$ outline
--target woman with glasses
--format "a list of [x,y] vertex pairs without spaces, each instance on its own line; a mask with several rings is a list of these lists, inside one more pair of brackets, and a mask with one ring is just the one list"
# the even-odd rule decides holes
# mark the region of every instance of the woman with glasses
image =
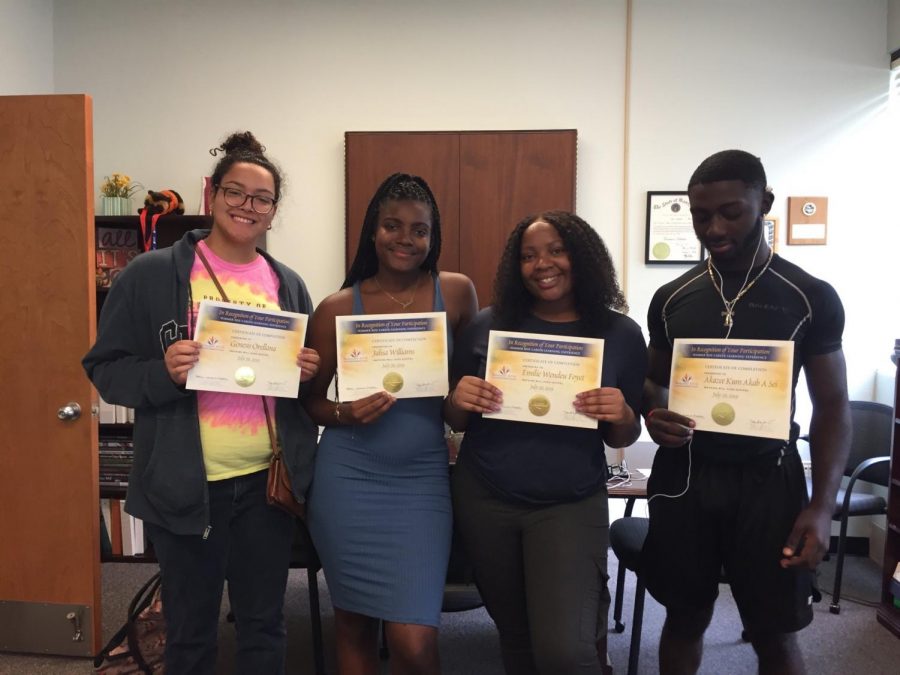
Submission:
[[[311,314],[312,302],[300,276],[255,246],[272,224],[281,195],[282,175],[250,132],[232,134],[214,153],[224,151],[212,174],[212,229],[190,231],[172,247],[139,255],[119,274],[102,309],[96,343],[82,361],[88,375],[106,401],[135,408],[134,453],[125,510],[143,521],[161,567],[163,610],[167,625],[165,665],[168,674],[215,673],[218,623],[223,587],[226,580],[237,632],[237,672],[279,674],[284,672],[285,630],[282,611],[292,543],[296,532],[296,518],[266,503],[266,480],[272,451],[266,417],[271,413],[296,495],[302,498],[311,480],[317,430],[296,398],[284,398],[185,390],[188,373],[199,358],[200,344],[192,339],[200,300],[209,299],[249,306]],[[319,356],[313,349],[303,348],[297,356],[301,382],[310,380],[318,371]]]
[[355,258],[341,290],[325,299],[317,308],[310,326],[310,343],[322,356],[322,367],[305,402],[313,421],[326,427],[320,443],[309,504],[309,528],[322,562],[335,611],[338,670],[342,675],[377,672],[378,620],[384,621],[392,673],[431,675],[439,672],[437,634],[450,548],[452,519],[448,475],[448,452],[441,415],[442,397],[397,399],[384,390],[352,401],[341,398],[341,381],[337,382],[338,400],[329,400],[327,391],[337,369],[335,316],[347,315],[446,312],[449,334],[468,322],[478,308],[473,283],[461,274],[438,272],[441,236],[439,211],[433,195],[423,178],[396,173],[384,181],[371,200],[366,213]]

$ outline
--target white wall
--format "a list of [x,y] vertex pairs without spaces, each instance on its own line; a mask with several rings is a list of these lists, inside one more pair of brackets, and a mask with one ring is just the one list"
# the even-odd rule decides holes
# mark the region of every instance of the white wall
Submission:
[[[151,188],[177,188],[194,210],[199,200],[200,176],[210,173],[213,160],[207,153],[229,130],[248,128],[258,135],[287,172],[290,190],[270,239],[269,250],[301,273],[317,301],[337,289],[343,277],[344,187],[343,133],[348,130],[438,130],[578,128],[578,204],[585,217],[609,236],[611,246],[620,246],[624,80],[624,0],[606,2],[513,0],[480,1],[397,0],[382,2],[308,0],[304,2],[200,2],[99,0],[76,7],[60,1],[55,15],[57,88],[68,91],[85,91],[94,97],[96,179],[116,170],[128,173]],[[167,32],[161,40],[148,27]]]
[[890,52],[900,50],[900,0],[888,0],[888,38],[887,47]]
[[53,54],[53,0],[0,0],[0,95],[47,94],[54,92]]
[[[885,31],[886,3],[882,0],[760,0],[756,2],[696,0],[635,0],[630,138],[629,300],[634,317],[644,317],[654,289],[686,270],[643,265],[646,190],[684,190],[692,170],[710,153],[735,146],[761,156],[777,198],[772,213],[781,220],[779,254],[834,284],[844,303],[847,317],[845,344],[851,397],[869,399],[873,395],[875,370],[888,362],[894,338],[900,336],[900,313],[890,293],[900,279],[896,254],[900,240],[900,210],[895,199],[896,169],[890,165],[900,154],[900,116],[887,112],[888,62]],[[828,195],[828,242],[826,246],[786,246],[786,212],[788,195]],[[810,408],[798,388],[798,420],[803,424]]]
[[[887,113],[887,0],[633,0],[627,260],[622,261],[626,0],[473,0],[307,1],[263,0],[252,7],[236,0],[175,1],[99,0],[89,3],[56,2],[54,16],[54,69],[57,92],[87,92],[94,97],[96,178],[121,170],[154,188],[172,187],[182,192],[190,209],[197,209],[200,180],[214,162],[207,152],[230,129],[251,128],[287,170],[289,189],[269,249],[306,277],[315,301],[337,288],[343,274],[343,132],[347,130],[396,130],[578,128],[578,209],[604,236],[620,269],[627,264],[627,293],[634,317],[643,324],[652,291],[679,271],[643,265],[645,191],[683,188],[692,170],[708,153],[738,146],[762,156],[777,197],[773,213],[781,218],[780,253],[836,285],[847,310],[846,348],[852,397],[871,398],[876,368],[884,365],[900,327],[900,315],[887,292],[897,286],[898,205],[891,188],[889,158],[898,156],[898,117]],[[786,197],[807,194],[829,196],[829,233],[827,246],[787,247],[785,239]]]

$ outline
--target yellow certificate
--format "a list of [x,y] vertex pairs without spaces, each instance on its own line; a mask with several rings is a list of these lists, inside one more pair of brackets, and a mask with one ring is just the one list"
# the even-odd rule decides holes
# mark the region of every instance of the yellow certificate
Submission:
[[674,343],[669,392],[669,409],[694,419],[698,430],[780,439],[789,439],[794,347],[793,341],[685,339],[676,339]]
[[268,309],[251,309],[227,303],[204,300],[200,302],[194,337],[201,345],[199,360],[189,372],[186,384],[187,389],[284,397],[297,397],[300,379],[300,369],[297,365],[297,357],[304,343],[308,316],[303,314]]
[[448,393],[448,359],[446,314],[442,312],[401,314],[378,314],[336,317],[337,369],[340,400],[353,401],[380,391],[387,391],[397,398],[444,396]]
[[601,381],[604,341],[599,339],[491,330],[489,336],[485,379],[503,392],[502,411],[482,415],[489,418],[587,428],[598,428],[598,421],[577,412],[572,405],[577,393],[598,388]]

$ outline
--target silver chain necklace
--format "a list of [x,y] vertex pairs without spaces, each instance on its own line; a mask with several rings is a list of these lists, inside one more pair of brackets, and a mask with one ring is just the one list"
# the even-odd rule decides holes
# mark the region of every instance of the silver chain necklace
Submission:
[[[724,319],[724,325],[728,330],[725,337],[728,338],[734,323],[735,306],[740,299],[747,293],[766,271],[770,266],[774,253],[774,249],[770,248],[768,257],[761,270],[753,279],[748,280],[753,267],[752,262],[748,269],[743,284],[733,299],[729,301],[725,298],[723,290],[724,286],[724,279],[719,271],[712,262],[712,257],[707,258],[707,265],[709,276],[714,287],[719,294],[726,311],[720,312]],[[761,235],[757,247],[757,253],[762,242]]]

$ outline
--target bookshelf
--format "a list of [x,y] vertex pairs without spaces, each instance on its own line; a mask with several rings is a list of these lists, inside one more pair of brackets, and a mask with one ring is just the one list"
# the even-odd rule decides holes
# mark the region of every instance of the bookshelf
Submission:
[[883,568],[883,582],[881,599],[877,612],[878,621],[886,627],[898,637],[900,637],[900,609],[894,603],[894,595],[891,591],[891,578],[900,559],[900,339],[896,339],[894,347],[893,360],[897,368],[895,383],[894,414],[894,428],[892,436],[890,474],[890,481],[888,492],[887,530],[886,535]]
[[[128,536],[128,526],[123,526],[123,520],[128,517],[123,508],[127,492],[127,480],[132,461],[133,413],[129,415],[120,410],[113,415],[114,421],[104,415],[105,404],[101,403],[98,451],[99,494],[110,547],[105,549],[101,546],[101,562],[135,563],[156,562],[152,551],[145,543],[143,553],[128,554],[122,540]],[[139,216],[95,216],[96,299],[98,317],[115,276],[141,251],[140,245],[141,237]],[[189,230],[211,227],[211,217],[168,215],[160,218],[157,224],[157,248],[165,248],[175,243]],[[115,516],[110,515],[112,510],[117,511]],[[101,542],[105,538],[101,532]]]

